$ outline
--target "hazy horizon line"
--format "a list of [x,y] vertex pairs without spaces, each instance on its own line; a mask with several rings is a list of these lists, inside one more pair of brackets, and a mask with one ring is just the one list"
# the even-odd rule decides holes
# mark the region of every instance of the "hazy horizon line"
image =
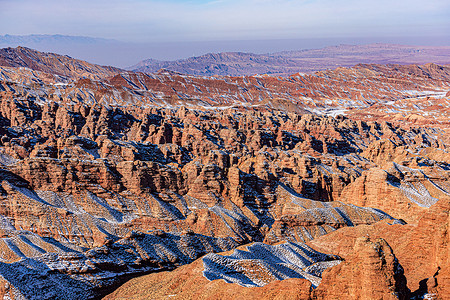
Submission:
[[[66,55],[97,64],[114,66],[122,68],[133,66],[144,60],[173,61],[181,60],[205,55],[231,52],[255,54],[260,55],[294,51],[314,50],[329,47],[346,45],[351,46],[379,44],[426,47],[450,47],[450,37],[396,37],[370,37],[348,38],[341,37],[325,38],[309,38],[287,39],[283,38],[251,39],[246,39],[203,41],[139,42],[129,42],[99,37],[57,34],[39,34],[17,35],[5,34],[0,36],[0,47],[13,47],[22,46],[45,52],[51,52]],[[22,41],[27,38],[39,38],[36,40]],[[5,37],[11,41],[6,41]],[[19,42],[25,43],[19,45]]]

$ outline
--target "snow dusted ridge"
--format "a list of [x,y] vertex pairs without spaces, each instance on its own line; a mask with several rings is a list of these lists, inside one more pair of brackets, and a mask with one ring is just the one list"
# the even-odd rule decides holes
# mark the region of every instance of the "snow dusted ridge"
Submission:
[[290,278],[303,278],[309,280],[315,288],[320,284],[322,271],[338,264],[342,261],[339,257],[318,252],[304,244],[287,242],[287,243],[272,246],[261,243],[255,243],[247,247],[246,251],[237,249],[230,255],[225,256],[217,254],[208,254],[203,259],[204,270],[203,275],[209,280],[213,280],[222,279],[229,283],[235,283],[247,287],[263,286],[275,280],[282,280]]
[[299,74],[286,78],[266,76],[234,77],[196,77],[167,72],[152,74],[124,72],[112,76],[107,68],[101,78],[82,75],[92,66],[81,64],[74,71],[77,75],[11,67],[0,67],[0,291],[11,295],[18,291],[28,299],[96,299],[127,279],[144,273],[171,270],[209,253],[228,251],[242,245],[261,241],[229,256],[207,255],[205,277],[220,278],[246,286],[261,286],[272,280],[296,277],[306,278],[317,287],[323,269],[340,261],[336,258],[319,253],[301,244],[347,227],[383,222],[387,225],[411,221],[449,191],[450,156],[443,123],[413,128],[390,122],[364,121],[371,111],[381,113],[388,107],[401,120],[427,121],[424,116],[403,115],[424,108],[431,117],[434,111],[448,123],[444,108],[448,106],[448,68],[432,65],[421,67],[366,66],[322,72],[312,75]]
[[[74,104],[80,103],[109,105],[113,107],[129,107],[135,105],[149,107],[175,107],[186,106],[204,109],[236,107],[269,107],[289,111],[308,112],[320,115],[351,115],[368,108],[377,114],[400,114],[397,118],[404,118],[413,112],[423,114],[420,109],[438,119],[443,110],[437,110],[434,103],[429,103],[428,96],[440,101],[439,105],[447,105],[448,101],[445,96],[450,87],[445,66],[442,70],[436,65],[413,66],[398,68],[373,65],[360,65],[353,68],[341,68],[320,72],[310,75],[298,73],[286,78],[267,76],[221,77],[204,77],[187,75],[171,72],[161,72],[153,74],[106,70],[105,76],[92,78],[82,71],[82,78],[43,72],[25,68],[0,67],[0,90],[11,91],[16,94],[29,95],[35,98],[36,103],[45,103],[51,101]],[[431,75],[424,80],[423,72]]]
[[[88,251],[83,252],[69,244],[59,242],[52,238],[42,238],[35,234],[25,231],[15,231],[9,233],[9,238],[0,239],[0,250],[7,255],[12,251],[21,256],[20,260],[13,262],[0,261],[0,271],[2,284],[7,281],[15,294],[15,299],[98,299],[98,291],[109,289],[127,279],[145,273],[172,269],[177,266],[190,263],[208,251],[217,251],[230,250],[238,245],[230,239],[219,239],[198,235],[180,236],[169,234],[161,236],[154,234],[133,234],[128,238],[121,239],[109,247],[105,246],[93,248]],[[36,253],[30,253],[30,247]]]
[[443,193],[448,195],[449,194],[445,187],[441,187],[435,180],[431,179],[427,176],[419,169],[414,169],[399,165],[394,162],[394,168],[400,172],[406,177],[415,179],[422,178],[424,183],[418,180],[404,181],[406,180],[401,181],[398,187],[407,198],[414,203],[422,207],[430,207],[434,204],[439,200],[431,195],[430,192],[424,184],[426,182],[430,189],[434,187],[439,190]]

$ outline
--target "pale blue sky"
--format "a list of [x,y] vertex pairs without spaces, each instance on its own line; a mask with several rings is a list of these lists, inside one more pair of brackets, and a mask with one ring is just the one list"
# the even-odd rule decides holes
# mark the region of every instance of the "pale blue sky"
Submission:
[[450,1],[446,0],[266,0],[193,0],[189,1],[171,0],[42,0],[0,0],[0,34],[58,34],[91,36],[138,42],[171,42],[194,41],[271,39],[379,37],[400,36],[448,36],[450,31]]

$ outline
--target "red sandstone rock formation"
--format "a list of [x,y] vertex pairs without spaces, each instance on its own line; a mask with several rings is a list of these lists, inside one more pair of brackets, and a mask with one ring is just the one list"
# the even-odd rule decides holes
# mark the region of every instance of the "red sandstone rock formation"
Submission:
[[349,256],[345,258],[345,262],[324,271],[321,284],[314,292],[315,299],[334,299],[344,297],[348,299],[407,299],[408,291],[406,285],[406,279],[403,274],[403,270],[395,256],[390,246],[382,239],[372,241],[364,237],[356,239],[353,251]]
[[[418,295],[426,284],[429,290],[442,294],[445,285],[440,283],[447,275],[445,258],[433,250],[446,236],[433,222],[419,217],[435,210],[450,191],[447,134],[441,121],[424,128],[414,127],[415,122],[378,122],[368,115],[377,104],[379,113],[402,102],[424,101],[417,93],[433,92],[436,100],[448,86],[448,70],[440,67],[360,66],[308,75],[295,75],[285,79],[267,76],[202,78],[167,72],[152,74],[125,72],[108,77],[113,71],[66,58],[59,63],[69,66],[70,73],[59,73],[54,55],[35,53],[37,59],[27,64],[35,70],[5,66],[0,69],[0,246],[3,252],[0,273],[16,292],[28,298],[52,298],[63,292],[66,298],[96,298],[126,279],[143,273],[170,270],[191,262],[207,253],[224,251],[249,242],[276,244],[283,241],[304,242],[335,235],[337,240],[327,240],[331,254],[338,254],[340,247],[347,249],[342,256],[352,257],[339,272],[348,273],[364,261],[390,260],[380,269],[369,268],[370,280],[361,284],[370,287],[378,276],[392,282],[381,287],[380,294],[396,285],[393,259],[365,252],[364,257],[349,254],[355,243],[345,244],[337,233],[346,232],[346,227],[354,228],[353,237],[375,222],[374,228],[395,228],[406,234],[422,223],[438,237],[434,240],[420,232],[427,249],[411,256],[388,233],[388,229],[372,238],[385,238],[404,267],[409,289]],[[422,256],[437,257],[429,270],[422,261],[417,270],[410,260]],[[347,112],[350,117],[317,115],[341,111],[348,103],[360,107]],[[436,112],[436,120],[446,118],[446,110],[439,105],[426,112]],[[349,295],[358,293],[344,281],[340,282]],[[270,297],[274,290],[263,287],[259,295]],[[224,295],[237,295],[232,287],[225,287]],[[303,281],[291,280],[286,283],[309,287]],[[379,241],[378,247],[388,253],[390,248]],[[270,283],[276,289],[285,283]],[[21,56],[32,50],[19,49]],[[213,290],[211,297],[223,295]],[[87,71],[92,79],[82,78]],[[405,109],[418,109],[408,104]]]
[[399,262],[404,269],[408,287],[414,295],[419,296],[436,293],[439,299],[445,299],[449,293],[447,282],[449,278],[448,269],[449,235],[448,231],[449,221],[449,206],[450,202],[447,198],[441,200],[423,213],[416,225],[390,225],[384,222],[380,222],[373,225],[359,226],[349,229],[344,228],[310,242],[311,246],[320,251],[329,252],[345,257],[352,253],[355,240],[360,237],[368,237],[372,239],[383,238],[388,242]]

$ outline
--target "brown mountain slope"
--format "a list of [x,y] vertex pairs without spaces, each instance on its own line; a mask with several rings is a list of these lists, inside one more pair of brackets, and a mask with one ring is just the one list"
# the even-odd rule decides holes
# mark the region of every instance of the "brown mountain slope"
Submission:
[[23,67],[38,71],[74,78],[86,77],[96,79],[116,74],[121,72],[121,70],[117,68],[106,66],[101,66],[93,64],[80,60],[74,59],[70,57],[51,53],[40,52],[35,50],[23,47],[19,47],[15,48],[6,48],[0,49],[0,66],[11,67]]

